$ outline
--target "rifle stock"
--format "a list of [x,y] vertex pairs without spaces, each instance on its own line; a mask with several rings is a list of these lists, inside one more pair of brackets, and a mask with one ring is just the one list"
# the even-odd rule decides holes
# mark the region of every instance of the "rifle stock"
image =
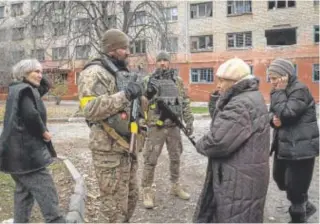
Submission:
[[180,120],[172,111],[168,106],[168,105],[161,100],[158,100],[157,102],[160,112],[160,119],[163,123],[164,120],[168,118],[178,126],[186,136],[193,145],[195,146],[196,144],[192,136],[191,138],[187,133],[187,130],[185,126],[184,126]]

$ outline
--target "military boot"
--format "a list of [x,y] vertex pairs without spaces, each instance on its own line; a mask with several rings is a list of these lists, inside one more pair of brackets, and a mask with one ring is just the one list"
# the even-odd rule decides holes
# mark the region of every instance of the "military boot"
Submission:
[[190,196],[190,194],[183,190],[181,186],[177,183],[175,183],[174,185],[173,183],[171,190],[171,194],[177,196],[182,199],[185,200],[189,200]]
[[151,187],[145,187],[143,190],[143,201],[144,207],[148,209],[152,209],[154,206],[154,195],[153,191]]

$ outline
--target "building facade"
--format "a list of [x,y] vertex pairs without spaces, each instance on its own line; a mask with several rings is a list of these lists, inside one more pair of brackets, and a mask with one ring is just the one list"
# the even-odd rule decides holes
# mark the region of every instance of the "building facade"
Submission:
[[[151,73],[155,65],[155,56],[160,49],[164,49],[171,53],[173,67],[177,69],[192,100],[197,101],[207,101],[210,93],[216,88],[215,72],[225,60],[235,57],[243,58],[251,67],[253,74],[260,79],[260,88],[267,102],[269,101],[270,84],[266,73],[268,66],[272,60],[278,57],[283,57],[292,60],[296,69],[296,73],[300,80],[308,86],[317,102],[319,102],[319,1],[259,1],[172,1],[166,2],[164,12],[167,22],[168,34],[154,39],[166,39],[166,43],[145,39],[138,39],[133,42],[131,48],[130,65],[132,69],[142,68]],[[38,59],[43,57],[42,62],[47,72],[56,72],[68,83],[68,92],[64,99],[77,99],[77,82],[79,74],[84,64],[94,52],[88,48],[86,43],[81,45],[67,46],[75,50],[75,56],[73,61],[61,65],[61,56],[63,51],[61,43],[66,43],[61,40],[44,51],[40,49],[29,50],[32,54],[36,54]],[[0,20],[8,16],[20,15],[19,8],[11,2],[7,2],[8,11],[0,3]],[[11,32],[21,33],[21,29],[17,22],[12,22],[10,26],[16,28]],[[142,10],[139,20],[140,25],[148,22]],[[33,28],[35,34],[41,35],[41,28]],[[29,1],[29,6],[22,6],[30,9],[34,7]],[[11,34],[14,39],[18,35]],[[59,32],[58,28],[55,32]]]

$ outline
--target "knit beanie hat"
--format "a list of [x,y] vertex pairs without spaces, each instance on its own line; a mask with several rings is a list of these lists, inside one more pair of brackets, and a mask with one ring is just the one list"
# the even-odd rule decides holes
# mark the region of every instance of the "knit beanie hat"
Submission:
[[226,62],[219,66],[219,67],[216,73],[216,76],[221,78],[231,80],[238,81],[243,79],[251,75],[250,72],[250,68],[248,64],[247,64],[242,60],[238,58],[234,58],[226,61]]
[[157,55],[156,60],[157,62],[161,60],[169,61],[170,63],[170,55],[166,52],[162,51]]
[[292,76],[294,73],[294,66],[291,61],[282,58],[278,58],[274,60],[273,60],[270,65],[268,69],[268,74],[273,73],[275,73],[281,76],[283,76],[287,75]]
[[103,34],[101,42],[101,46],[104,53],[108,53],[111,51],[122,48],[126,48],[129,47],[129,39],[127,35],[123,32],[121,30],[115,29],[109,29]]

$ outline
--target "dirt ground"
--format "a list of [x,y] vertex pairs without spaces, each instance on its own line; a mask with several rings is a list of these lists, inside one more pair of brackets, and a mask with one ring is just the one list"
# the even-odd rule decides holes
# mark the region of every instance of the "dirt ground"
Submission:
[[[184,151],[182,155],[181,172],[181,182],[186,189],[191,193],[191,197],[189,201],[184,201],[174,197],[169,194],[170,190],[168,156],[165,147],[159,159],[155,177],[156,191],[156,207],[152,210],[147,210],[143,208],[142,201],[139,200],[134,214],[130,222],[151,223],[174,223],[191,222],[193,214],[203,183],[206,171],[207,159],[197,153],[193,146],[189,142],[184,137]],[[49,125],[49,129],[53,134],[56,149],[60,154],[68,157],[73,162],[85,179],[88,192],[88,196],[86,204],[86,222],[97,222],[97,215],[99,204],[99,193],[91,159],[91,154],[87,147],[89,130],[85,123],[69,123],[67,124],[53,124]],[[284,192],[280,192],[277,188],[270,176],[270,181],[265,209],[265,222],[282,223],[287,223],[290,219],[287,210],[289,205]],[[317,159],[313,180],[310,187],[309,196],[310,200],[319,208],[319,162]],[[203,135],[207,130],[210,121],[205,119],[195,120],[195,127],[196,139]],[[142,166],[143,168],[142,154],[139,154],[139,162],[138,179],[141,180]],[[314,223],[319,223],[319,214],[317,213],[310,218],[309,222]],[[272,158],[269,163],[272,164]]]

